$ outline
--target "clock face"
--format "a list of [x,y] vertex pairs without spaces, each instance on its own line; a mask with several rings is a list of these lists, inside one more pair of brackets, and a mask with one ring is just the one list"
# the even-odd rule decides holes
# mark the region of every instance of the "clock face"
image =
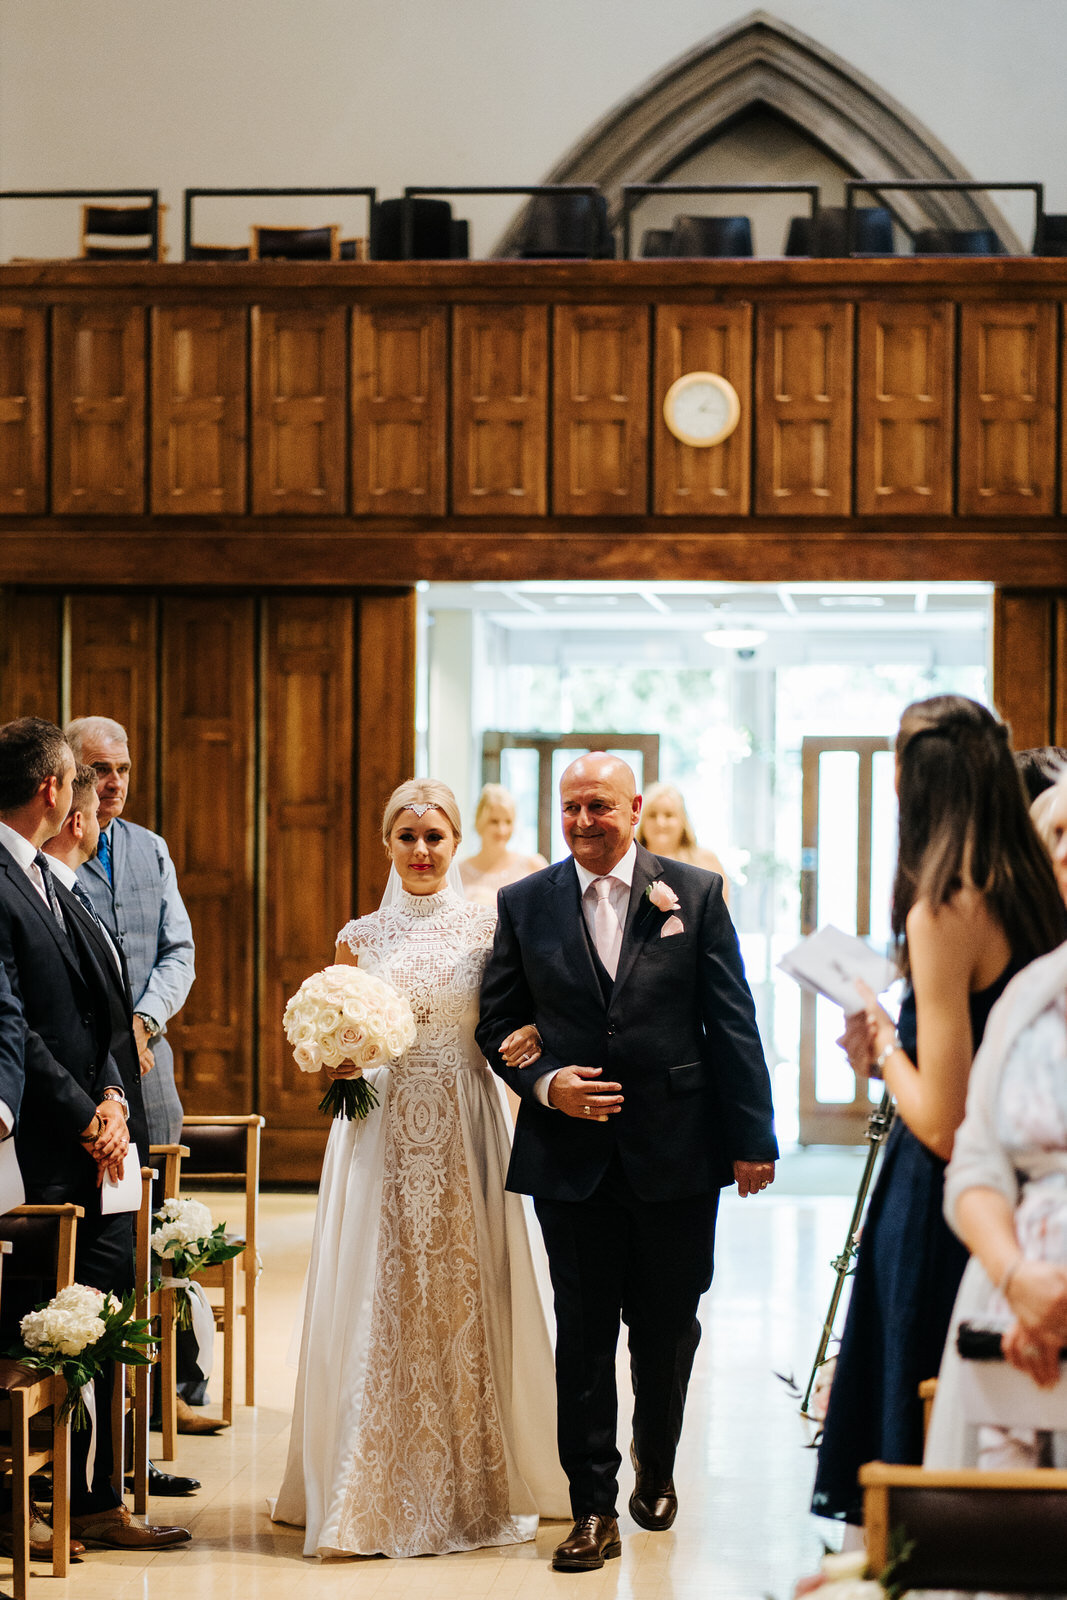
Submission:
[[672,434],[684,443],[700,448],[707,447],[720,443],[734,431],[740,418],[740,400],[732,384],[720,375],[708,372],[692,372],[679,377],[668,390],[663,403],[664,419]]

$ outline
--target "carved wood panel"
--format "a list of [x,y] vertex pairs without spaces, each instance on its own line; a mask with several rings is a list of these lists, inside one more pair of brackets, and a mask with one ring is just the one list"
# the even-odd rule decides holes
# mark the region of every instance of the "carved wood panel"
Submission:
[[852,305],[837,302],[766,304],[759,309],[757,344],[757,467],[756,512],[765,515],[848,515],[851,503]]
[[55,307],[53,327],[53,505],[59,514],[142,514],[145,509],[145,307],[89,304]]
[[47,499],[45,409],[46,312],[35,307],[0,305],[0,514],[33,514],[45,511]]
[[352,446],[353,507],[356,514],[443,515],[446,509],[447,311],[441,306],[381,307],[355,309],[353,320]]
[[859,306],[856,474],[856,507],[858,514],[913,514],[950,515],[952,506],[954,331],[953,308],[948,302],[868,302]]
[[1053,511],[1055,475],[1056,307],[1049,303],[1008,303],[964,304],[961,309],[959,399],[959,508],[961,515],[1048,515]]
[[544,306],[456,306],[453,325],[452,509],[455,514],[543,515],[547,509],[548,313]]
[[185,306],[152,308],[152,438],[153,444],[152,509],[155,513],[190,514],[243,514],[246,509],[247,316],[243,308]]
[[331,961],[338,931],[353,914],[353,755],[355,602],[350,596],[271,598],[264,602],[264,698],[267,732],[264,771],[265,862],[264,903],[264,996],[260,1032],[260,1105],[270,1127],[284,1126],[327,1131],[316,1107],[327,1080],[305,1076],[296,1067],[280,1026],[285,1003],[305,978]]
[[553,341],[553,511],[561,515],[641,515],[647,510],[648,381],[649,377],[649,312],[646,306],[558,305],[554,308]]
[[251,1108],[253,1091],[254,901],[254,761],[256,653],[254,603],[251,597],[167,598],[162,601],[161,829],[173,856],[180,890],[193,924],[197,975],[189,999],[167,1031],[174,1050],[176,1080],[186,1111],[200,1113],[244,1112]]
[[37,593],[8,589],[0,593],[0,724],[24,716],[37,716],[58,723],[62,720],[63,602],[59,593]]
[[[656,349],[653,397],[654,511],[661,514],[747,515],[750,499],[751,409],[751,306],[744,304],[733,306],[657,306],[655,311]],[[730,381],[741,399],[741,418],[734,432],[719,445],[699,449],[682,443],[667,429],[662,410],[664,394],[679,376],[692,371],[713,371]]]
[[386,802],[394,787],[414,774],[415,752],[414,728],[416,628],[415,591],[407,589],[390,592],[364,594],[360,601],[357,667],[358,719],[356,734],[356,778],[360,809],[353,823],[357,830],[357,903],[359,915],[377,908],[388,876],[388,861],[381,841],[380,824]]
[[271,310],[256,306],[252,311],[253,373],[253,511],[259,514],[286,513],[341,514],[345,509],[346,312],[344,308],[290,308]]
[[143,594],[71,594],[66,601],[70,667],[69,702],[71,717],[98,715],[113,718],[127,730],[131,760],[131,781],[124,816],[132,821],[154,829],[158,826],[157,800],[158,670],[157,661],[158,603],[154,596]]
[[1020,750],[1064,742],[1059,736],[1065,731],[1064,710],[1058,705],[1057,678],[1061,695],[1067,688],[1067,663],[1056,660],[1056,650],[1065,595],[1039,591],[997,590],[994,597],[993,622],[993,701],[1001,716],[1011,725],[1013,748]]

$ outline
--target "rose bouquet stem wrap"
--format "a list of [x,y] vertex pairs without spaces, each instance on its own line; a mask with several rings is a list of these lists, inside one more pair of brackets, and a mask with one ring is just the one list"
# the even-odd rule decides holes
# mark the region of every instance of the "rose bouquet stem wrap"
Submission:
[[336,1117],[362,1121],[378,1103],[377,1091],[364,1077],[365,1070],[395,1063],[415,1041],[415,1024],[408,1001],[391,985],[353,965],[334,964],[306,979],[284,1009],[283,1024],[298,1067],[307,1074],[348,1064],[356,1069],[352,1076],[334,1079],[319,1103],[319,1110]]

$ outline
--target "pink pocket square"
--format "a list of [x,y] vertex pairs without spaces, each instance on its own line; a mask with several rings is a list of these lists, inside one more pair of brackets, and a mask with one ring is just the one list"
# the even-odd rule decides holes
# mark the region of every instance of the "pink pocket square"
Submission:
[[661,929],[660,934],[660,938],[664,938],[680,934],[684,932],[684,925],[678,916],[672,915],[666,920]]

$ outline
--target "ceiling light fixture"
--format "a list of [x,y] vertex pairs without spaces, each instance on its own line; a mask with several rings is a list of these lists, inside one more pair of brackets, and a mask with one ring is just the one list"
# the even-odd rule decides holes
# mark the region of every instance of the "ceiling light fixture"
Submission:
[[708,643],[718,648],[731,650],[754,649],[766,641],[767,633],[761,629],[739,627],[737,628],[723,628],[706,632],[702,635]]

